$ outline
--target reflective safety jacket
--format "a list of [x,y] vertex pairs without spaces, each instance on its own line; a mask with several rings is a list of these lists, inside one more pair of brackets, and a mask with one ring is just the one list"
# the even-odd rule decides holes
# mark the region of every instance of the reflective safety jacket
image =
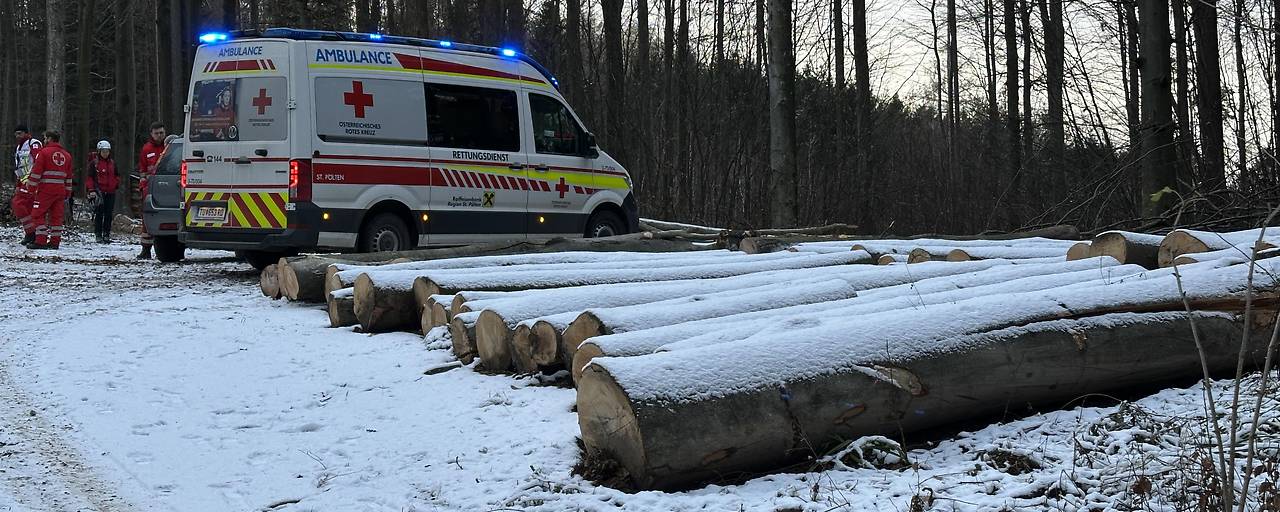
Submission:
[[41,142],[37,139],[31,138],[29,136],[18,144],[14,154],[15,174],[17,178],[17,182],[20,186],[24,183],[31,171],[36,157],[41,147]]
[[71,195],[72,185],[74,174],[71,155],[59,143],[53,142],[44,146],[38,154],[27,180],[29,188],[45,194],[65,194],[64,198]]

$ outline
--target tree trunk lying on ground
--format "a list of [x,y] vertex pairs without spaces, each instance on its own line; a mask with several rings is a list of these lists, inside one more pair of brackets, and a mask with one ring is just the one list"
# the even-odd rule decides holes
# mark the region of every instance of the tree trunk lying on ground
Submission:
[[279,299],[281,295],[279,283],[279,277],[276,265],[269,265],[260,272],[260,289],[264,296],[274,299]]
[[888,265],[896,263],[907,263],[909,258],[907,255],[895,254],[882,254],[877,260],[877,265]]
[[759,331],[762,323],[784,318],[797,323],[812,319],[877,313],[981,297],[988,294],[1025,292],[1051,288],[1098,279],[1116,279],[1139,272],[1142,268],[1136,266],[1120,267],[1109,257],[1086,261],[1047,264],[1011,264],[967,269],[964,273],[952,275],[929,272],[932,268],[947,268],[957,265],[973,266],[978,262],[958,264],[935,263],[916,266],[912,272],[919,280],[896,285],[870,289],[846,300],[799,305],[755,312],[740,313],[722,317],[595,337],[585,340],[575,351],[571,369],[575,380],[581,377],[582,369],[595,357],[628,357],[675,349],[743,339]]
[[[1162,267],[1171,266],[1176,257],[1188,254],[1229,249],[1236,246],[1246,244],[1251,246],[1257,242],[1259,236],[1262,232],[1262,228],[1224,233],[1177,229],[1165,236],[1159,246],[1158,253],[1158,264]],[[1266,228],[1266,234],[1263,247],[1258,247],[1258,250],[1275,247],[1280,244],[1280,227]]]
[[[465,292],[512,291],[617,282],[635,282],[739,274],[776,268],[802,268],[821,261],[850,262],[858,260],[858,254],[823,257],[788,253],[752,256],[726,252],[716,257],[698,256],[685,259],[660,255],[656,260],[624,260],[630,253],[608,253],[600,256],[621,259],[625,261],[602,261],[591,263],[568,263],[426,270],[402,270],[374,269],[359,275],[354,283],[357,315],[366,332],[383,332],[416,328],[420,323],[424,297],[443,294],[457,294]],[[474,286],[452,286],[444,290],[434,283],[474,283]]]
[[948,252],[945,259],[952,262],[986,259],[1019,259],[1050,258],[1058,260],[1064,260],[1067,249],[1060,248],[1022,247],[1002,247],[993,246],[989,247],[956,248]]
[[1280,256],[1280,248],[1269,248],[1259,251],[1255,254],[1253,250],[1253,243],[1247,243],[1229,249],[1181,255],[1174,259],[1175,265],[1180,266],[1188,265],[1221,259],[1227,259],[1240,262],[1246,262],[1255,258],[1259,260]]
[[345,327],[358,324],[354,311],[354,303],[353,290],[349,288],[341,290],[331,292],[329,300],[327,302],[327,310],[331,327]]
[[1079,242],[1072,245],[1066,253],[1066,261],[1073,261],[1083,259],[1090,257],[1090,252],[1091,242],[1086,241],[1084,242]]
[[1108,231],[1095,236],[1089,247],[1089,256],[1110,256],[1123,263],[1128,263],[1140,265],[1150,269],[1159,268],[1158,258],[1159,248],[1164,238],[1163,236],[1119,231]]
[[[670,489],[689,486],[710,478],[777,468],[824,452],[839,440],[874,434],[898,435],[1006,409],[1010,403],[1055,403],[1088,393],[1154,381],[1199,376],[1200,362],[1173,277],[1165,272],[1164,277],[1070,289],[1008,294],[848,318],[834,317],[810,326],[762,333],[738,342],[627,358],[597,358],[585,368],[577,389],[579,421],[587,456],[615,459],[637,488]],[[1190,268],[1181,273],[1191,309],[1239,313],[1244,307],[1245,265],[1222,268]],[[1223,314],[1203,313],[1196,319],[1211,370],[1234,369],[1241,322]],[[1263,277],[1254,305],[1272,315],[1277,304],[1277,283]],[[1265,346],[1266,329],[1256,329],[1250,354]],[[1265,259],[1261,276],[1274,275],[1280,265]],[[925,314],[936,321],[920,323]]]

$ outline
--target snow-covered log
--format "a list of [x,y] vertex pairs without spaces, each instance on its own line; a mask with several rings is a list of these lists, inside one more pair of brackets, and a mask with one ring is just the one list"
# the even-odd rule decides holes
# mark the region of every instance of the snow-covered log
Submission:
[[354,301],[352,289],[349,288],[330,292],[327,304],[327,310],[331,327],[344,327],[354,325],[358,323],[354,311]]
[[1171,232],[1165,236],[1159,246],[1158,253],[1158,264],[1162,267],[1171,266],[1175,258],[1182,255],[1229,249],[1239,245],[1247,245],[1251,246],[1257,242],[1260,234],[1266,229],[1263,246],[1256,249],[1263,249],[1272,248],[1280,245],[1280,227],[1273,227],[1221,233],[1180,229]]
[[1053,247],[1014,247],[989,246],[985,247],[954,248],[946,254],[945,260],[953,262],[986,259],[1024,259],[1045,258],[1064,259],[1066,252],[1071,248]]
[[[1005,409],[1009,403],[1054,403],[1086,393],[1199,375],[1200,362],[1174,278],[1167,272],[1160,278],[984,297],[905,310],[850,317],[832,317],[786,330],[785,338],[774,332],[757,334],[738,342],[625,358],[597,358],[587,366],[578,385],[578,415],[587,455],[615,459],[638,488],[651,489],[679,488],[715,476],[772,469],[816,455],[839,440],[874,434],[911,432]],[[1183,269],[1183,284],[1196,319],[1211,370],[1234,369],[1242,322],[1229,315],[1243,309],[1246,265]],[[1266,259],[1256,281],[1261,291],[1254,303],[1263,309],[1277,305],[1277,284],[1272,278],[1280,265]],[[1257,329],[1251,353],[1264,346],[1266,329]]]
[[944,247],[915,247],[909,251],[908,256],[907,263],[914,264],[935,261],[946,261],[947,255],[951,249]]
[[260,289],[263,295],[273,299],[279,299],[281,295],[277,265],[272,264],[265,267],[260,274]]
[[1255,258],[1260,260],[1280,256],[1280,248],[1265,248],[1255,254],[1253,249],[1254,241],[1227,249],[1181,255],[1174,259],[1175,266],[1181,266],[1223,259],[1243,263]]
[[908,256],[901,254],[882,254],[877,260],[877,265],[888,265],[896,263],[908,263]]
[[1120,262],[1141,265],[1149,269],[1159,268],[1158,257],[1160,246],[1165,236],[1120,231],[1108,231],[1095,236],[1090,245],[1089,256],[1111,256]]
[[292,301],[315,302],[325,301],[325,272],[329,265],[336,263],[349,263],[349,260],[323,256],[295,256],[280,258],[276,265],[278,272],[281,295]]
[[474,317],[471,318],[472,321],[468,323],[462,315],[454,317],[448,324],[450,333],[452,340],[452,352],[456,358],[466,364],[470,364],[474,361],[478,354],[474,338],[475,330]]
[[772,326],[787,326],[825,317],[860,315],[907,309],[1002,293],[1013,293],[1040,290],[1098,279],[1117,280],[1141,271],[1138,266],[1118,267],[1114,259],[1106,257],[1083,261],[1042,264],[1010,264],[975,270],[956,275],[931,276],[929,269],[977,263],[931,263],[914,266],[910,273],[925,275],[918,281],[866,290],[849,299],[759,311],[594,337],[581,343],[575,352],[571,368],[575,379],[580,377],[582,369],[595,357],[629,357],[667,350],[726,342],[743,339]]

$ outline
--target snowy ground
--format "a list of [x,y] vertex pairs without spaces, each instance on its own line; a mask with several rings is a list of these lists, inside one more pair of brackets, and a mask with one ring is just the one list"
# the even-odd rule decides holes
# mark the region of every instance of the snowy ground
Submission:
[[466,368],[428,376],[422,370],[450,361],[447,344],[404,333],[371,336],[328,327],[322,309],[270,301],[259,294],[256,273],[218,252],[197,251],[181,266],[134,261],[135,245],[102,246],[70,240],[59,253],[34,253],[20,248],[10,226],[0,240],[0,303],[7,305],[0,314],[0,511],[86,510],[127,511],[724,510],[1050,510],[1164,509],[1172,495],[1190,495],[1168,480],[1196,466],[1190,427],[1202,415],[1199,389],[1173,389],[1122,407],[1069,409],[991,426],[895,454],[892,441],[861,439],[869,461],[859,464],[851,456],[801,472],[765,476],[736,485],[712,486],[684,493],[626,493],[594,485],[570,473],[578,458],[574,391],[526,378],[482,375]]

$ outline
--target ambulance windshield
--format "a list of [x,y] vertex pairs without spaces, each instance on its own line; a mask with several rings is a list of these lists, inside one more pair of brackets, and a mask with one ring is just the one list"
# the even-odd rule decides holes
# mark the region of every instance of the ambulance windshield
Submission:
[[190,142],[278,141],[285,140],[288,133],[287,82],[285,77],[268,77],[264,78],[234,78],[203,80],[194,84],[190,115]]

